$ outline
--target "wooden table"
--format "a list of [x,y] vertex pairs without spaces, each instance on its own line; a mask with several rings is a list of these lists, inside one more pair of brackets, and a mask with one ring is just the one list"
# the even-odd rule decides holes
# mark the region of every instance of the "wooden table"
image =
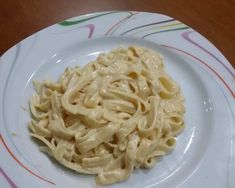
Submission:
[[41,29],[50,25],[68,18],[92,12],[112,10],[130,10],[154,12],[162,13],[175,18],[195,29],[211,41],[226,57],[235,68],[235,0],[206,0],[202,1],[190,0],[114,0],[56,0],[58,1],[34,0],[1,0],[0,3],[0,54],[3,54],[6,50],[26,37]]

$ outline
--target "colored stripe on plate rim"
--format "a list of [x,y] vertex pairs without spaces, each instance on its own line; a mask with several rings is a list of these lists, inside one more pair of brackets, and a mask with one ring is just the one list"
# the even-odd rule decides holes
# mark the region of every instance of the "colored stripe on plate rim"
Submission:
[[188,32],[184,32],[182,35],[182,37],[186,40],[199,48],[211,56],[218,62],[229,72],[231,76],[235,79],[235,75],[221,60],[215,55],[201,45],[197,43],[191,38],[190,39],[190,34],[191,34],[196,31],[186,31]]
[[12,188],[17,188],[17,186],[10,178],[6,173],[7,172],[3,172],[5,171],[0,167],[0,172],[6,180],[10,186]]
[[100,17],[111,14],[125,12],[130,14],[130,15],[136,12],[133,11],[109,11],[109,12],[93,13],[90,17],[88,13],[88,15],[85,15],[81,16],[86,18],[81,18],[77,20],[73,21],[67,20],[65,20],[59,23],[58,24],[62,26],[69,26],[79,24],[86,21],[91,20],[95,18]]
[[20,162],[10,149],[5,142],[3,137],[0,133],[0,139],[3,145],[6,149],[10,156],[22,167],[31,174],[36,177],[44,181],[53,185],[57,185],[55,183],[49,180],[48,180],[45,178],[38,175],[28,168],[22,163]]
[[214,73],[222,82],[231,94],[233,97],[234,99],[235,97],[235,91],[234,93],[228,84],[216,70],[215,70],[205,62],[199,58],[188,52],[181,49],[179,49],[175,47],[164,44],[162,44],[162,46],[181,52],[195,59],[200,62],[200,63],[204,65]]

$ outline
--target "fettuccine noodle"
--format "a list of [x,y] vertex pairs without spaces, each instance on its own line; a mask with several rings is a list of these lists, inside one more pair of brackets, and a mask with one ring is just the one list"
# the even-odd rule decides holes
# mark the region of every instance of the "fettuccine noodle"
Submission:
[[61,164],[79,173],[96,174],[96,183],[103,185],[111,184],[125,180],[129,177],[135,168],[149,168],[153,167],[157,159],[162,156],[175,147],[176,141],[175,137],[181,132],[184,126],[183,116],[185,112],[184,104],[184,99],[177,83],[164,71],[163,58],[159,53],[145,48],[135,46],[131,46],[126,49],[119,48],[106,54],[102,54],[95,60],[83,67],[67,68],[64,73],[57,82],[46,81],[40,82],[34,82],[36,92],[30,99],[30,108],[32,115],[32,119],[29,125],[32,136],[44,142],[40,149],[56,159]]

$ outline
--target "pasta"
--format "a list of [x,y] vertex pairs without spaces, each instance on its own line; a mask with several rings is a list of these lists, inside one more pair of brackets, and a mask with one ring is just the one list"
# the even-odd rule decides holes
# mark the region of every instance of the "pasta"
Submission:
[[167,152],[175,147],[176,141],[176,136],[184,129],[184,123],[183,116],[185,112],[184,99],[179,86],[164,70],[163,58],[159,53],[146,48],[135,46],[131,46],[127,48],[118,48],[106,54],[99,55],[97,59],[89,63],[82,68],[77,67],[73,68],[67,68],[57,82],[52,82],[47,80],[42,82],[34,82],[34,86],[36,91],[30,98],[30,108],[32,116],[29,126],[31,136],[43,142],[43,145],[39,148],[57,160],[61,164],[79,173],[96,174],[96,183],[103,185],[111,184],[126,180],[131,174],[135,168],[152,168],[159,157],[164,156]]

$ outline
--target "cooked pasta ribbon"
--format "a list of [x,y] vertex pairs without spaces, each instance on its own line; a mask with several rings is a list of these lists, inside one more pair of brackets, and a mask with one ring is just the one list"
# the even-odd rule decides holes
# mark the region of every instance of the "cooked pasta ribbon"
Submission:
[[118,48],[106,54],[102,54],[95,60],[83,67],[67,68],[57,82],[46,81],[34,82],[35,92],[29,100],[32,117],[29,126],[31,136],[41,141],[43,144],[40,149],[55,159],[60,163],[65,166],[80,173],[93,174],[97,174],[96,179],[96,184],[106,185],[115,183],[126,180],[132,173],[135,168],[149,168],[153,167],[157,159],[163,156],[176,145],[176,136],[184,129],[184,123],[183,116],[185,112],[184,103],[184,99],[179,86],[164,70],[163,58],[159,53],[146,48],[135,46],[131,46],[127,48]]

